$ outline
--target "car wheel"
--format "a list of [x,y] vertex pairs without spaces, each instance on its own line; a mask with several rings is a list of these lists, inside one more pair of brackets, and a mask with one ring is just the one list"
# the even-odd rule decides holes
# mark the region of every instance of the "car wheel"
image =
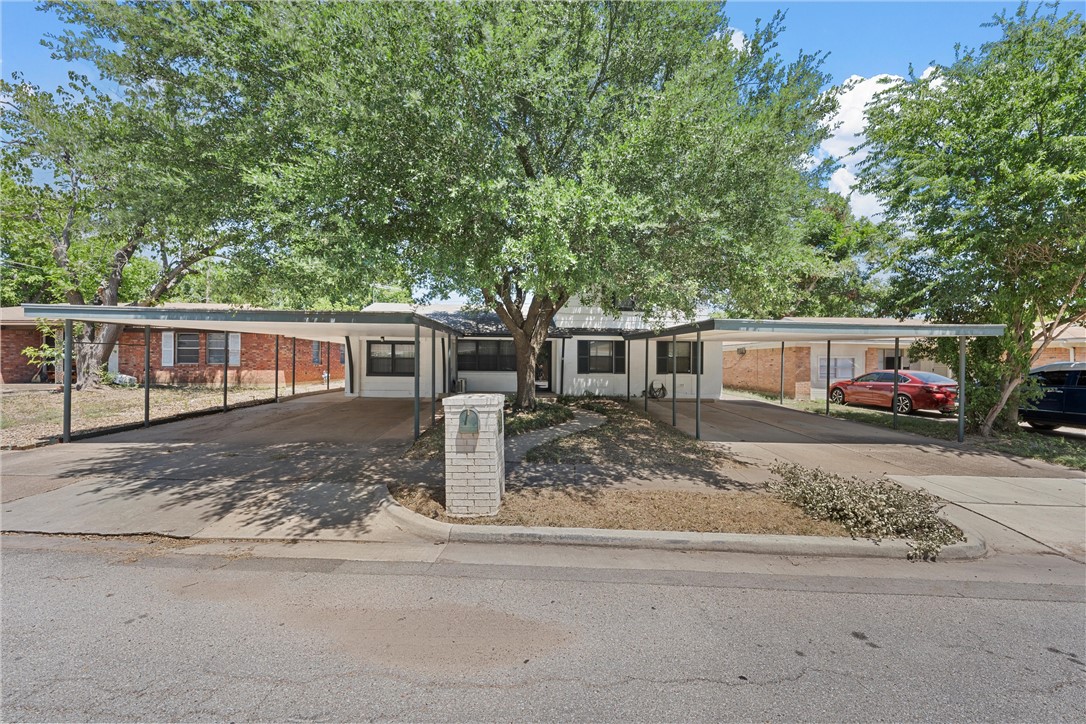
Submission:
[[899,394],[896,400],[896,412],[899,414],[911,414],[913,411],[913,404],[911,400],[907,395]]
[[1034,428],[1034,429],[1047,431],[1056,429],[1058,425],[1043,423],[1036,422],[1027,420],[1027,424]]
[[839,388],[836,388],[831,391],[830,396],[830,401],[834,404],[841,405],[845,404],[845,399],[843,391]]

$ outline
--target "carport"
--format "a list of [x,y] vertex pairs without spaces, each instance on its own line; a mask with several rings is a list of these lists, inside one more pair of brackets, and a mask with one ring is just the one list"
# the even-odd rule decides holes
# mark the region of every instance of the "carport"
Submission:
[[[964,441],[965,419],[965,398],[966,340],[971,337],[1002,336],[1005,325],[965,324],[930,324],[913,321],[894,323],[867,321],[824,321],[715,319],[707,319],[660,330],[626,334],[626,340],[670,339],[672,355],[678,341],[695,341],[700,349],[702,342],[754,343],[781,342],[782,398],[783,394],[784,349],[786,342],[825,343],[829,360],[833,341],[854,341],[872,342],[893,340],[895,347],[895,373],[900,368],[900,338],[955,338],[959,339],[958,392],[958,442]],[[701,368],[699,364],[696,375],[695,414],[695,436],[701,440]],[[676,395],[672,394],[672,425],[677,426]],[[827,394],[825,414],[829,414],[829,391],[831,376],[827,370],[826,380]],[[648,344],[646,344],[646,370],[645,389],[648,390]],[[677,365],[672,364],[672,385],[674,390]],[[894,395],[896,400],[898,380],[895,374]],[[897,409],[894,405],[894,426],[897,427]],[[648,410],[648,397],[646,393],[644,409]]]
[[[346,342],[346,394],[353,394],[356,362],[353,358],[350,341],[353,337],[414,336],[414,437],[418,438],[420,431],[420,389],[421,367],[420,342],[422,329],[428,329],[431,335],[430,376],[430,391],[437,390],[436,340],[439,333],[447,339],[449,348],[460,333],[451,326],[414,312],[374,311],[317,312],[311,311],[249,309],[242,308],[218,310],[151,307],[23,304],[26,317],[64,321],[63,406],[63,441],[71,440],[71,384],[74,322],[116,324],[144,329],[144,427],[150,426],[150,334],[152,328],[276,335],[275,361],[276,371],[275,398],[278,402],[279,336],[323,342]],[[437,393],[431,392],[431,425],[436,420]],[[223,411],[228,410],[227,375],[223,375]],[[229,365],[229,341],[224,352],[224,371]],[[443,375],[446,390],[450,372],[445,364]]]

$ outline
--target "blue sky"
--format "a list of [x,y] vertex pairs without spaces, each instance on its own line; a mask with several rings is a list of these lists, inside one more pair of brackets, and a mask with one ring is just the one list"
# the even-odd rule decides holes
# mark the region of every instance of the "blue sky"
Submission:
[[[1019,3],[982,1],[946,2],[935,0],[928,2],[828,2],[813,0],[786,2],[728,2],[726,9],[732,27],[747,34],[753,30],[757,19],[768,19],[779,9],[786,12],[786,30],[779,42],[779,51],[787,60],[802,51],[829,52],[825,68],[837,85],[855,76],[871,80],[881,75],[906,76],[911,63],[919,74],[932,63],[953,63],[955,43],[972,48],[999,37],[997,29],[980,27],[1003,9],[1013,14]],[[34,3],[0,0],[0,61],[4,78],[19,70],[31,82],[51,89],[66,81],[69,66],[49,58],[49,51],[39,44],[44,35],[61,33],[63,29],[54,14],[37,11]],[[842,102],[838,131],[822,150],[843,159],[844,164],[829,185],[836,191],[848,196],[858,158],[848,154],[848,148],[863,140],[863,106],[877,88],[875,80],[860,84]],[[860,213],[877,217],[879,210],[876,200],[852,195],[853,209]],[[74,68],[97,81],[97,71],[86,63]],[[1060,11],[1082,10],[1082,2],[1064,2]]]

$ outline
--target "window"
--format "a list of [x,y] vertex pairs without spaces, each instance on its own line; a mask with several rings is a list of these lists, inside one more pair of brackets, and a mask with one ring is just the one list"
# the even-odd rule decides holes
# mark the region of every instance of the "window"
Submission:
[[414,376],[415,352],[413,342],[369,342],[367,349],[367,374],[371,376]]
[[[227,340],[226,333],[208,332],[207,339],[206,362],[210,365],[222,365],[224,361],[224,346]],[[229,365],[238,367],[240,363],[240,333],[229,333]]]
[[886,355],[885,360],[884,367],[889,370],[895,369],[895,364],[897,365],[897,369],[903,370],[908,369],[904,356],[899,358],[892,355]]
[[610,374],[624,374],[626,365],[625,358],[625,343],[621,341],[578,340],[578,361],[577,374],[601,373]]
[[512,340],[460,340],[457,344],[457,368],[461,371],[516,371],[516,354],[515,345]]
[[176,341],[175,358],[177,364],[199,364],[200,335],[196,332],[178,332],[176,335]]
[[345,345],[340,343],[339,348],[339,362],[341,365],[345,364]]
[[318,365],[322,362],[321,353],[321,343],[318,341],[312,341],[312,363]]
[[[851,379],[854,374],[854,358],[832,358],[830,361],[830,372],[832,380]],[[818,379],[823,380],[827,379],[827,358],[819,357]]]
[[[698,369],[692,365],[692,356],[691,351],[698,347],[697,343],[691,342],[677,342],[674,360],[674,372],[680,374],[696,373]],[[657,374],[669,374],[673,373],[671,342],[657,341]],[[703,364],[703,347],[701,353],[696,355],[699,365]]]

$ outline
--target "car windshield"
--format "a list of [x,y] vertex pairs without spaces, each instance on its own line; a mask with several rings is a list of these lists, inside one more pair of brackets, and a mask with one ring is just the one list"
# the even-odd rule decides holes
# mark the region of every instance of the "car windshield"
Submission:
[[910,372],[911,375],[923,383],[934,384],[956,384],[955,380],[949,378],[941,375],[927,372]]

